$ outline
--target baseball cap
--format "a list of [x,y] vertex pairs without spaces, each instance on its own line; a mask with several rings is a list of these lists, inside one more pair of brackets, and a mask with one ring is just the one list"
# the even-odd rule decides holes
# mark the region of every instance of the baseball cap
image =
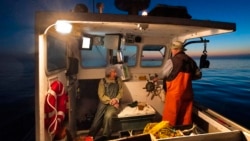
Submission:
[[171,48],[172,49],[180,49],[184,51],[185,51],[187,50],[183,47],[183,43],[180,41],[174,41],[173,43],[172,41]]

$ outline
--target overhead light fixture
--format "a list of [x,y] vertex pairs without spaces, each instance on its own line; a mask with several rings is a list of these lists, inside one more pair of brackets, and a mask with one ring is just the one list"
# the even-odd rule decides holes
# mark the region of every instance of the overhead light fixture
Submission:
[[55,28],[57,32],[64,34],[66,34],[70,33],[72,29],[72,25],[67,21],[63,20],[58,20],[55,24]]
[[57,20],[59,21],[55,21],[57,22],[50,25],[45,29],[44,34],[48,34],[46,33],[48,32],[50,28],[55,26],[56,31],[63,34],[67,34],[71,32],[72,28],[71,22],[72,23],[71,21],[63,20]]

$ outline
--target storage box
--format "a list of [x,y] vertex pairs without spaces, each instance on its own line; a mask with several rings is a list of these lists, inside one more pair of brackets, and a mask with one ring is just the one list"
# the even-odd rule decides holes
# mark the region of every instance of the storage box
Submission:
[[147,125],[145,124],[152,122],[154,118],[155,114],[151,115],[137,116],[131,117],[117,118],[113,118],[114,121],[113,126],[113,130],[120,131],[132,130],[136,130],[145,129],[143,128]]

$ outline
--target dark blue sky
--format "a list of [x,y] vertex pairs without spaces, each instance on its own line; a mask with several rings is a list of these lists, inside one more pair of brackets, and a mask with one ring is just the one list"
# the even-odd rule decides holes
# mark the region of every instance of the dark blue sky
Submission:
[[[194,0],[151,0],[151,4],[147,11],[149,11],[158,4],[164,4],[173,5],[186,6],[190,15],[195,19],[212,20],[216,21],[233,22],[237,24],[237,28],[236,32],[222,35],[205,38],[210,40],[210,42],[208,45],[208,53],[215,55],[232,54],[250,54],[250,30],[249,26],[250,24],[249,9],[250,1],[248,0],[227,1],[223,0],[204,0],[200,1]],[[93,0],[25,0],[1,0],[0,16],[0,45],[1,53],[9,53],[14,51],[16,53],[34,53],[34,20],[35,12],[38,11],[50,10],[51,11],[67,11],[72,10],[77,3],[83,3],[89,6],[91,12],[93,12]],[[103,0],[104,4],[104,13],[126,13],[117,9],[114,5],[114,0]],[[199,44],[188,47],[188,53],[189,51],[195,54],[201,54],[201,49],[197,50],[196,46],[202,46]],[[95,2],[99,2],[102,0],[94,0]]]

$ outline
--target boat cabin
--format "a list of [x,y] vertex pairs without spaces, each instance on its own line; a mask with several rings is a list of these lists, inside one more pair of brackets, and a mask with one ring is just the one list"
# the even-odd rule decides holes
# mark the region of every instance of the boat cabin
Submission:
[[[115,123],[114,132],[119,137],[127,135],[132,137],[149,123],[160,122],[162,114],[165,97],[165,92],[163,89],[161,71],[164,64],[171,56],[170,49],[170,44],[174,41],[184,41],[186,49],[191,43],[200,43],[202,47],[197,49],[203,51],[203,45],[209,42],[205,37],[224,34],[236,31],[236,23],[192,19],[189,15],[182,17],[161,15],[157,15],[157,9],[152,10],[148,15],[139,15],[134,11],[130,11],[128,15],[122,14],[104,14],[100,8],[98,13],[86,12],[86,7],[78,4],[74,11],[58,12],[37,12],[35,24],[36,62],[36,91],[35,95],[36,131],[36,141],[49,141],[62,139],[67,140],[77,140],[83,135],[87,133],[93,120],[99,100],[97,94],[99,80],[105,77],[105,68],[110,65],[117,66],[119,76],[123,81],[124,94],[122,100],[121,112],[113,119]],[[231,126],[231,122],[228,121],[231,127],[237,127],[238,131],[232,131],[223,125],[219,124],[212,120],[215,117],[222,118],[204,108],[196,108],[194,111],[197,121],[204,121],[199,126],[204,125],[203,130],[207,132],[203,135],[209,137],[205,140],[229,140],[233,138],[242,141],[244,137],[238,125]],[[153,88],[149,87],[148,83],[156,77],[160,78],[157,83],[153,83]],[[57,135],[55,130],[59,126],[63,126],[64,131]],[[61,26],[64,30],[64,34],[59,32]],[[62,115],[60,113],[60,107],[64,107]],[[218,133],[215,135],[207,134],[206,133],[213,132]],[[201,140],[202,136],[197,136],[198,139],[191,140]],[[139,109],[139,104],[143,105],[143,109]],[[190,140],[184,137],[180,140]],[[161,6],[159,11],[165,10]],[[209,65],[201,66],[202,67],[209,67]],[[129,105],[138,104],[134,107]],[[208,115],[214,114],[213,118]],[[160,140],[169,140],[167,139],[157,139]]]

